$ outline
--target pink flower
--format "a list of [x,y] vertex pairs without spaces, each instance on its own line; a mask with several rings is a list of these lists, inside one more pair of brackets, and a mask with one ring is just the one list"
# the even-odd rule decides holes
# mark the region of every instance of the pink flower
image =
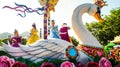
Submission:
[[82,48],[86,51],[89,51],[89,48],[85,47]]
[[1,62],[0,65],[0,67],[8,67],[8,64],[4,62]]
[[44,62],[40,67],[54,67],[56,66],[52,63],[48,62]]
[[99,64],[95,62],[88,62],[86,65],[86,67],[99,67]]
[[11,67],[27,67],[27,65],[20,62],[15,62],[13,66]]
[[98,51],[97,52],[98,56],[102,57],[100,56],[102,56],[102,52]]
[[99,62],[99,66],[102,67],[112,67],[112,66],[111,62],[107,59],[103,57],[102,57]]
[[0,67],[12,67],[13,63],[14,65],[14,60],[9,58],[10,57],[4,56],[0,56]]
[[62,63],[60,67],[74,67],[76,66],[72,63],[68,61],[66,61]]

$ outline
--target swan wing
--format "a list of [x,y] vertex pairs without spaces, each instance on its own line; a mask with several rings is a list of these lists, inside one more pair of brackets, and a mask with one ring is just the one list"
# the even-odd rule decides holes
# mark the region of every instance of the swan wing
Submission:
[[10,46],[11,45],[5,45],[7,44],[3,43],[2,42],[3,46],[7,52],[11,55],[15,57],[22,57],[26,59],[29,59],[35,62],[37,62],[42,61],[42,60],[47,58],[48,60],[48,58],[51,59],[55,58],[60,59],[66,59],[65,54],[65,49],[70,45],[72,45],[70,43],[60,39],[51,39],[49,40],[40,40],[33,44],[26,46],[27,45],[22,45],[21,43],[20,47],[16,47],[18,48],[14,47]]

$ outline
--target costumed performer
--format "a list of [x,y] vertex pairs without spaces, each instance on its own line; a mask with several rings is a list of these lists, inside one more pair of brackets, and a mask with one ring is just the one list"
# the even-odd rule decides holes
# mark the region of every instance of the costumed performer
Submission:
[[30,35],[28,39],[27,40],[27,45],[31,44],[35,42],[41,38],[38,36],[38,31],[36,27],[36,24],[34,22],[32,25],[32,29],[30,31]]
[[14,34],[14,35],[11,39],[12,43],[11,46],[15,47],[19,47],[19,44],[21,44],[22,38],[23,37],[19,36],[18,30],[15,29]]
[[61,28],[60,29],[60,35],[61,39],[65,40],[69,42],[70,42],[70,38],[68,32],[68,30],[71,28],[67,26],[67,23],[63,23]]
[[55,21],[53,19],[51,22],[51,26],[49,27],[50,31],[50,36],[49,34],[48,38],[55,38],[59,39],[60,38],[58,30],[58,26],[56,24],[55,26]]

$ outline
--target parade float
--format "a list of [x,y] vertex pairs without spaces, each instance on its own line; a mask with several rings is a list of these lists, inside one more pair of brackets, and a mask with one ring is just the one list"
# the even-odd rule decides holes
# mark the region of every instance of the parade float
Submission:
[[[78,40],[82,41],[82,44],[81,44],[76,47],[72,44],[64,40],[58,39],[47,39],[48,30],[47,29],[48,24],[49,26],[50,16],[50,11],[55,11],[55,5],[57,4],[58,0],[39,0],[40,4],[44,7],[34,10],[30,10],[32,9],[26,7],[25,5],[21,5],[17,4],[17,8],[25,7],[27,10],[27,12],[35,12],[39,14],[41,14],[36,10],[40,10],[44,12],[44,33],[44,39],[42,40],[40,40],[30,45],[27,45],[19,44],[19,47],[13,47],[9,45],[11,44],[6,44],[3,42],[2,41],[2,46],[4,50],[4,52],[9,54],[6,56],[0,56],[0,65],[5,67],[9,66],[10,67],[33,67],[72,67],[91,67],[89,66],[98,67],[112,67],[112,66],[111,62],[107,59],[106,54],[103,48],[103,47],[98,41],[86,28],[83,24],[82,19],[83,14],[86,13],[94,17],[100,22],[105,21],[101,18],[100,13],[100,9],[105,5],[106,5],[104,1],[100,1],[104,3],[100,3],[100,4],[96,2],[95,4],[87,3],[80,5],[73,11],[72,20],[72,26],[74,30],[74,31],[78,37]],[[4,8],[8,8],[12,9],[8,6],[4,6]],[[20,13],[19,15],[22,17],[23,17]],[[98,59],[98,61],[94,61],[97,59]],[[8,58],[7,56],[9,55],[10,56]],[[16,11],[18,11],[17,9]],[[9,58],[10,57],[12,58]]]

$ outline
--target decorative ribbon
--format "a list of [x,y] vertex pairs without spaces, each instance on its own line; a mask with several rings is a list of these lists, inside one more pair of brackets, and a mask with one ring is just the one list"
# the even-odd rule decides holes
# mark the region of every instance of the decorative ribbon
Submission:
[[[43,11],[44,9],[44,7],[40,8],[34,8],[36,9],[28,8],[26,5],[14,3],[16,6],[17,7],[5,6],[2,8],[7,8],[17,11],[22,12],[20,13],[18,13],[18,15],[24,18],[25,16],[26,18],[26,11],[27,13],[31,13],[35,12],[40,15],[43,15],[45,13],[41,13],[38,11]],[[21,13],[22,13],[24,14],[22,15]]]

